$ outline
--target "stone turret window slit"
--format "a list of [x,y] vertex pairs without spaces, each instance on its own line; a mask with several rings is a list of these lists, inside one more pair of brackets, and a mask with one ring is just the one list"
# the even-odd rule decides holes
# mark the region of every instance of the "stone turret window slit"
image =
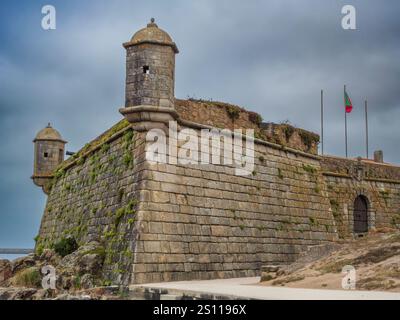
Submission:
[[146,74],[150,74],[150,69],[148,65],[144,65],[146,66],[143,66],[143,73]]
[[48,156],[49,156],[47,152],[44,152],[44,158],[48,158]]

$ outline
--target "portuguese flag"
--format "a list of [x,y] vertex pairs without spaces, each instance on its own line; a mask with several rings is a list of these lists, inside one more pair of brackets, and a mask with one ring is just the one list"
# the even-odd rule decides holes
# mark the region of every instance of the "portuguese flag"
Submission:
[[352,112],[353,106],[351,100],[346,91],[344,91],[344,95],[345,107],[346,113],[350,113]]

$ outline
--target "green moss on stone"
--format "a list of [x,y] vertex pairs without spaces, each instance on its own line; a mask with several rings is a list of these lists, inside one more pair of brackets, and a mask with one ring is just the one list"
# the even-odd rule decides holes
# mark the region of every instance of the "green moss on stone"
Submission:
[[127,222],[129,227],[129,228],[134,224],[135,220],[136,219],[130,218],[129,218]]
[[310,174],[315,174],[317,172],[317,168],[314,167],[314,166],[307,164],[303,164],[303,166],[302,166],[304,171]]
[[125,208],[119,208],[116,212],[115,214],[115,218],[114,222],[116,227],[118,226],[122,218],[126,213],[126,212]]
[[61,169],[60,169],[56,171],[54,175],[54,178],[57,180],[65,176],[65,170]]
[[83,165],[85,162],[86,158],[82,156],[83,157],[79,157],[79,159],[77,161],[77,165]]
[[116,236],[116,231],[114,227],[112,227],[111,230],[103,232],[105,233],[103,234],[106,239],[108,239],[112,238]]
[[311,226],[317,226],[318,224],[317,220],[313,217],[309,217],[309,219]]
[[110,147],[111,146],[107,143],[104,143],[101,148],[101,152],[104,154],[105,154],[109,151]]
[[124,194],[124,189],[122,188],[118,190],[118,202],[121,202]]
[[284,124],[282,129],[284,134],[287,141],[289,141],[289,140],[292,136],[295,131],[294,127],[288,124]]
[[126,151],[123,158],[123,162],[126,167],[131,167],[133,163],[133,159],[132,152],[128,150],[129,151]]

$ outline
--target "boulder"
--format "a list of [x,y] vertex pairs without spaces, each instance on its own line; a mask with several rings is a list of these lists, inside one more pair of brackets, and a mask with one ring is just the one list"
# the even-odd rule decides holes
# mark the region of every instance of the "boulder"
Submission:
[[57,274],[56,283],[56,287],[57,289],[66,290],[73,288],[73,274],[64,272],[60,274]]
[[0,285],[7,280],[12,276],[12,273],[11,264],[9,260],[1,259],[0,260]]
[[41,290],[37,290],[37,292],[33,295],[33,299],[36,300],[45,300],[55,298],[56,294],[56,292],[55,290],[47,289],[39,289]]
[[34,266],[36,263],[34,256],[34,254],[32,254],[22,257],[16,259],[11,262],[11,270],[13,274],[24,269]]
[[94,277],[90,274],[85,274],[81,277],[80,281],[80,285],[82,289],[90,289],[94,287]]
[[[101,275],[104,259],[104,249],[99,242],[93,241],[80,247],[72,253],[62,257],[53,250],[49,249],[44,249],[40,255],[30,255],[16,259],[11,262],[7,260],[0,260],[0,285],[8,287],[0,292],[0,299],[31,299],[39,300],[56,298],[64,300],[87,299],[84,295],[72,295],[68,294],[57,297],[60,291],[63,292],[70,290],[74,292],[79,289],[86,290],[94,289],[98,279]],[[46,290],[42,289],[42,281],[44,274],[41,273],[42,267],[47,265],[54,266],[56,273],[56,290]]]
[[274,272],[274,273],[278,272],[278,271],[280,267],[276,265],[264,265],[266,266],[262,266],[261,269],[262,272]]
[[77,274],[82,274],[89,273],[93,275],[99,273],[102,267],[104,257],[101,253],[101,248],[102,248],[98,242],[89,242],[81,247],[77,250],[61,259],[59,267],[65,271],[70,272]]
[[59,263],[61,259],[61,258],[54,250],[50,249],[44,249],[42,253],[39,257],[39,259],[40,261],[53,266],[57,266]]
[[37,289],[29,288],[0,288],[0,300],[32,300],[34,299],[34,295],[37,291]]
[[82,257],[79,262],[79,268],[81,272],[89,273],[95,275],[93,274],[98,274],[101,270],[103,262],[103,257],[102,257],[98,254],[87,254],[83,256]]
[[274,279],[277,278],[280,273],[280,266],[274,265],[266,265],[261,267],[261,281],[269,281]]

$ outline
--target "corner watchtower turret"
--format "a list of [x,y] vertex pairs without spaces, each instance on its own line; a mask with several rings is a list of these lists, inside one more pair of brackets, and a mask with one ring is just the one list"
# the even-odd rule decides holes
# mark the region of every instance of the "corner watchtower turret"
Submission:
[[152,18],[150,23],[144,28],[136,32],[133,36],[130,41],[123,44],[126,50],[126,82],[125,107],[119,110],[131,123],[135,123],[134,127],[138,130],[145,130],[157,126],[157,123],[164,123],[175,118],[176,114],[174,107],[175,55],[179,52],[176,45],[168,34],[168,33],[159,28]]
[[44,129],[40,130],[33,141],[34,145],[34,170],[32,178],[35,185],[42,187],[44,192],[48,194],[47,183],[53,178],[53,172],[56,168],[64,159],[64,153],[66,141],[64,141],[58,131],[51,127],[50,122]]

